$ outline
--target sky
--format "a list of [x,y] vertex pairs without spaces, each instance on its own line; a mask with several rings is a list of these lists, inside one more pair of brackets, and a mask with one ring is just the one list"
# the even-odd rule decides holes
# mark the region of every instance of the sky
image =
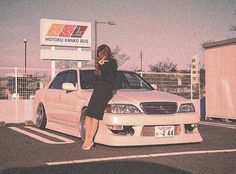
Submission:
[[188,69],[193,55],[199,54],[201,64],[204,64],[204,50],[201,43],[208,41],[218,41],[236,37],[236,31],[230,30],[231,25],[236,25],[236,0],[0,0],[0,67],[24,67],[24,38],[27,38],[27,68],[50,68],[50,61],[46,60],[40,60],[40,49],[45,48],[40,45],[40,29],[39,23],[41,18],[87,22],[91,22],[92,26],[92,47],[86,50],[94,51],[94,21],[115,21],[116,25],[112,25],[98,24],[98,45],[105,43],[113,49],[118,46],[121,50],[121,54],[125,54],[131,58],[121,68],[132,70],[140,69],[140,53],[143,52],[143,70],[148,71],[150,70],[149,66],[168,59],[178,65],[178,69]]

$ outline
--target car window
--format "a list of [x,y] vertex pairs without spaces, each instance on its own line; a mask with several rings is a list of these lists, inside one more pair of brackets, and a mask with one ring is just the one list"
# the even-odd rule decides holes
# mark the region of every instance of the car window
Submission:
[[[153,89],[150,84],[149,84],[139,76],[136,73],[127,71],[118,71],[116,80],[115,89],[119,90],[120,89],[138,89],[153,90]],[[93,70],[81,70],[80,73],[80,81],[81,89],[92,89],[94,88],[95,76],[95,71]]]
[[71,83],[75,86],[77,86],[77,71],[75,70],[71,70],[67,71],[67,73],[66,78],[64,82],[65,83]]
[[81,89],[92,89],[94,88],[95,76],[95,71],[93,70],[83,70],[81,71],[80,72],[80,81]]
[[124,72],[119,75],[122,76],[123,80],[122,79],[119,83],[123,84],[122,87],[124,89],[150,89],[150,85],[142,79],[135,73],[131,72]]
[[62,89],[62,84],[65,83],[71,83],[75,86],[77,86],[77,71],[75,70],[66,70],[68,71],[64,71],[60,73],[56,76],[52,82],[49,87],[49,89]]

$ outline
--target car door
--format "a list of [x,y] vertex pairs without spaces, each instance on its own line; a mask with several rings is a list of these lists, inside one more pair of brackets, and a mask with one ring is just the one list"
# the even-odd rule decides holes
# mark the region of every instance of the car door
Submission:
[[[59,101],[58,105],[57,116],[60,121],[60,124],[71,128],[77,128],[79,124],[79,117],[80,115],[78,110],[80,110],[77,108],[80,108],[80,100],[78,92],[78,90],[70,91],[63,90],[63,91],[59,96]],[[77,71],[75,70],[69,70],[67,71],[66,72],[66,77],[63,82],[64,83],[72,83],[77,90],[78,88],[78,78]]]
[[73,83],[76,87],[77,83],[77,71],[75,70],[67,70],[62,72],[57,75],[49,86],[48,91],[45,97],[46,98],[47,120],[49,122],[60,125],[68,127],[75,127],[78,122],[78,113],[76,113],[76,106],[77,108],[76,99],[77,91],[72,91],[68,92],[68,91],[62,89],[63,82],[64,83]]
[[56,123],[58,119],[57,112],[58,114],[59,102],[59,96],[64,92],[62,89],[62,85],[65,80],[66,76],[66,73],[62,72],[58,74],[57,75],[53,80],[49,86],[46,93],[45,94],[44,99],[45,97],[45,102],[46,110],[47,120],[48,122],[52,122]]

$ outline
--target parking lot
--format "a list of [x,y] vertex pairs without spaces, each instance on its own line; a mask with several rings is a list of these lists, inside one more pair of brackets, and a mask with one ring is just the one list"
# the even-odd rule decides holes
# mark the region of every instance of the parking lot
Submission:
[[203,139],[203,143],[191,144],[172,145],[131,147],[111,147],[97,144],[91,151],[81,151],[82,141],[77,138],[49,130],[43,131],[36,129],[32,126],[26,126],[22,124],[9,124],[0,128],[0,171],[3,173],[80,173],[143,173],[229,173],[235,173],[236,169],[236,124],[233,122],[228,123],[224,122],[210,121],[202,121],[199,128]]

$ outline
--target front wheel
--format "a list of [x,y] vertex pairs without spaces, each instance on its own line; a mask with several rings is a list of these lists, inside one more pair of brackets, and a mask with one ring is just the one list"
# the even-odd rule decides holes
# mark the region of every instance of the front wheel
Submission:
[[80,136],[83,142],[85,140],[85,136],[86,130],[85,126],[86,114],[87,109],[85,109],[87,108],[83,109],[81,114],[80,121],[80,126],[79,124],[80,131],[79,129],[80,133]]
[[44,106],[41,102],[38,106],[36,114],[36,127],[38,127],[40,129],[45,129],[47,121],[46,116],[46,115]]

